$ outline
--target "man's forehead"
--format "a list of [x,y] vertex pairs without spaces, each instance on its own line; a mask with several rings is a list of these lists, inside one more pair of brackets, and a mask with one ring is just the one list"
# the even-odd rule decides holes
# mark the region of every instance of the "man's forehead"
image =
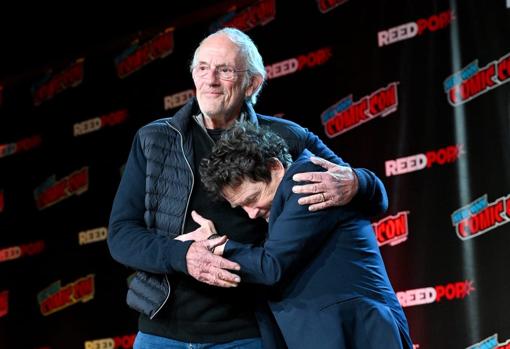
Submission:
[[234,59],[238,57],[240,53],[240,49],[231,40],[224,36],[212,36],[204,41],[201,46],[198,52],[198,57],[200,58],[204,56],[217,55],[225,57],[229,57],[230,59]]
[[253,183],[248,181],[244,181],[238,186],[234,187],[228,186],[223,189],[223,194],[226,199],[231,203],[236,204],[242,203],[244,201],[250,196],[256,192],[258,187]]
[[224,34],[216,34],[210,36],[203,41],[202,46],[218,46],[231,48],[236,49],[238,49],[237,45],[227,36]]

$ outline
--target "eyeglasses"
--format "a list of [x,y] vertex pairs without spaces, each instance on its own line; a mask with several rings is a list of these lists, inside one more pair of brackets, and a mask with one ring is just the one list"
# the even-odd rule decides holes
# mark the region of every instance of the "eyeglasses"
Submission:
[[[232,67],[225,65],[221,65],[214,68],[214,72],[220,79],[225,80],[232,81],[236,79],[236,74],[248,71],[249,70],[237,70]],[[209,73],[211,69],[212,69],[210,65],[206,64],[199,64],[193,68],[193,71],[196,76],[202,78],[206,77]]]

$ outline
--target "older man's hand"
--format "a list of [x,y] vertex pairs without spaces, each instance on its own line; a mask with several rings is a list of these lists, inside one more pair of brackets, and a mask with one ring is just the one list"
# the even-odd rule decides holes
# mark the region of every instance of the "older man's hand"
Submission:
[[337,165],[321,158],[316,157],[312,157],[310,161],[328,170],[325,172],[309,172],[296,174],[292,177],[294,181],[307,181],[311,184],[297,185],[293,186],[293,192],[298,193],[310,194],[299,199],[299,204],[304,205],[310,205],[308,210],[314,211],[333,206],[341,206],[349,203],[356,194],[358,190],[358,179],[355,173],[350,167]]
[[227,240],[226,235],[215,239],[199,241],[192,243],[186,255],[187,269],[190,275],[199,281],[212,285],[222,287],[236,287],[241,280],[239,276],[227,271],[230,270],[240,270],[240,265],[220,256],[215,255],[211,252],[217,246],[224,244]]

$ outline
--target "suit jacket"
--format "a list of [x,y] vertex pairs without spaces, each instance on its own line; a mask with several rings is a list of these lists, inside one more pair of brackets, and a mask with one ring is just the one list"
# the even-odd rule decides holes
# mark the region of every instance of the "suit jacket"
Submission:
[[341,207],[336,207],[309,213],[307,206],[302,206],[297,203],[299,195],[292,192],[293,181],[292,177],[295,173],[324,170],[310,162],[307,155],[303,155],[289,167],[276,192],[270,213],[268,237],[263,246],[259,247],[239,243],[229,240],[225,247],[223,256],[240,264],[242,281],[273,286],[269,304],[289,348],[365,348],[412,348],[406,318],[389,281],[370,221],[361,214],[359,208],[351,204]]

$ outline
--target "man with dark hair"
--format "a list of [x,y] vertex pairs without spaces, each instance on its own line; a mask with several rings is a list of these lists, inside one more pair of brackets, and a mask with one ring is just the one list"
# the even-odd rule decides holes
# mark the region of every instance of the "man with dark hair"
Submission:
[[[262,220],[250,220],[241,209],[233,209],[225,203],[210,202],[201,183],[198,169],[201,159],[209,155],[212,147],[223,131],[239,120],[268,126],[286,140],[291,154],[296,156],[306,149],[323,158],[329,171],[302,175],[315,178],[312,186],[297,186],[296,190],[310,193],[299,201],[306,209],[315,210],[356,201],[366,212],[378,214],[387,208],[386,192],[380,180],[370,171],[363,169],[352,169],[322,143],[317,136],[293,122],[257,114],[253,108],[264,81],[266,73],[262,58],[252,40],[240,30],[225,28],[204,38],[196,50],[190,69],[196,89],[196,95],[172,117],[156,120],[138,130],[112,207],[107,241],[112,257],[119,262],[137,271],[129,286],[127,301],[130,306],[140,312],[139,329],[133,348],[189,348],[203,344],[212,349],[241,347],[259,349],[264,341],[264,348],[269,349],[275,346],[277,333],[265,332],[271,319],[256,317],[253,304],[245,301],[257,293],[257,288],[238,285],[239,277],[229,271],[238,268],[237,264],[210,253],[212,246],[222,243],[222,239],[203,241],[182,241],[182,234],[208,230],[195,211],[214,222],[220,233],[241,242],[260,243],[265,237],[268,225]],[[227,289],[202,284],[232,287]]]
[[239,123],[226,131],[215,145],[209,158],[202,160],[200,174],[205,187],[215,195],[225,198],[233,208],[242,207],[252,219],[263,218],[269,222],[269,231],[266,242],[260,247],[238,242],[232,239],[215,248],[215,252],[241,265],[240,274],[243,283],[254,283],[273,286],[274,290],[269,300],[269,304],[289,348],[354,349],[413,349],[406,318],[389,281],[371,224],[354,204],[312,212],[297,203],[299,195],[292,191],[293,183],[292,177],[297,173],[322,170],[310,161],[309,154],[304,153],[293,163],[285,143],[278,135],[269,130],[245,123]]

